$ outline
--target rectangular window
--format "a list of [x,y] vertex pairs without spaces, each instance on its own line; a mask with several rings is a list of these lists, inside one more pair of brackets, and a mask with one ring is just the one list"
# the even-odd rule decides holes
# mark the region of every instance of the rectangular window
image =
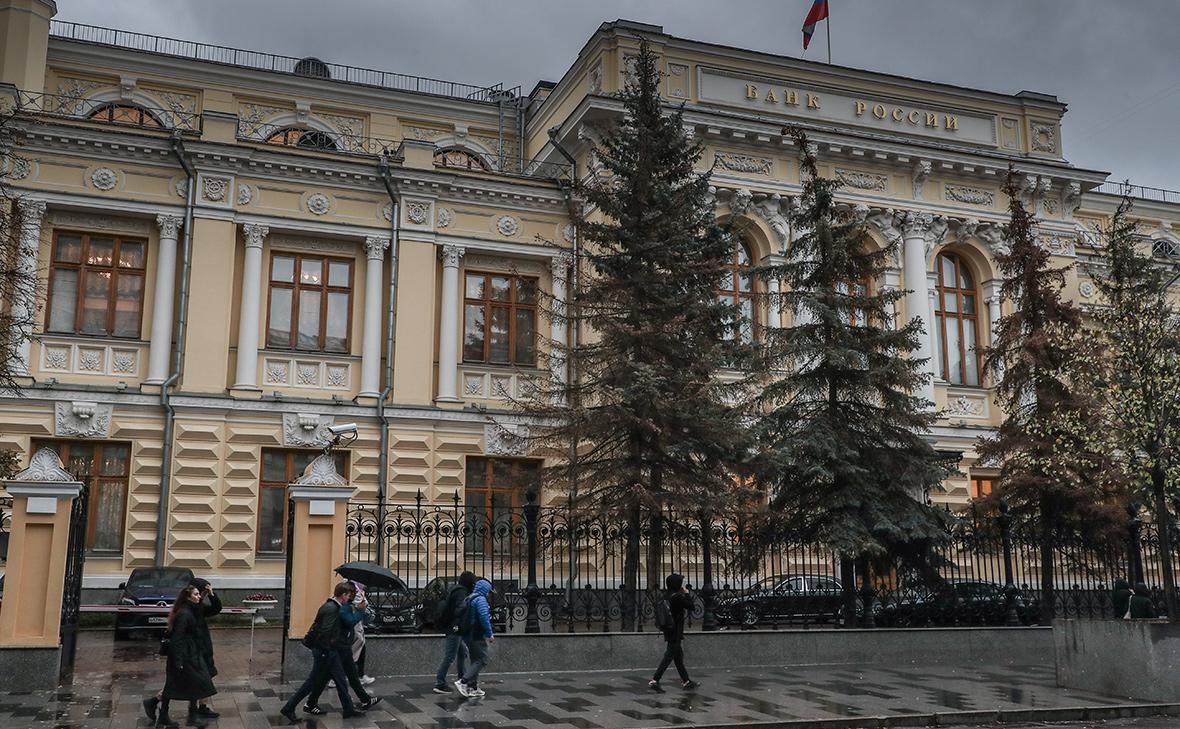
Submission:
[[273,348],[339,353],[348,353],[351,315],[352,275],[353,261],[293,253],[274,253],[271,259],[266,347]]
[[130,444],[121,443],[73,441],[33,441],[32,453],[46,446],[57,452],[68,472],[85,485],[88,496],[88,513],[86,529],[86,546],[88,553],[96,555],[120,555],[123,550],[123,539],[129,481]]
[[993,489],[993,476],[972,476],[971,481],[971,498],[982,498],[991,494]]
[[536,359],[537,280],[503,274],[468,273],[465,280],[463,358],[466,362],[505,365],[534,366]]
[[83,334],[127,338],[139,338],[141,330],[145,280],[146,241],[115,236],[55,231],[50,265],[46,330],[53,333]]
[[[303,474],[306,467],[322,452],[318,450],[262,449],[262,455],[257,522],[258,526],[256,548],[257,554],[284,554],[286,550],[286,540],[288,524],[288,514],[286,492],[287,486]],[[334,455],[337,473],[347,475],[348,453],[337,451]]]
[[465,498],[467,526],[465,540],[465,552],[471,555],[494,554],[508,554],[517,551],[520,545],[515,527],[521,516],[521,508],[527,492],[539,490],[540,460],[467,457],[466,462]]

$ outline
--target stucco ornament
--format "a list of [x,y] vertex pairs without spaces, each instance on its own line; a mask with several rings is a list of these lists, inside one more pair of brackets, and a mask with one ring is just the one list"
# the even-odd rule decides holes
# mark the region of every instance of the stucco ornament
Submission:
[[729,202],[729,206],[732,212],[736,215],[744,214],[749,211],[752,201],[752,193],[747,189],[742,188],[733,192]]
[[106,438],[109,433],[113,409],[113,405],[79,401],[71,402],[55,402],[55,435],[59,437]]
[[307,208],[310,213],[317,215],[324,215],[330,210],[331,202],[327,195],[318,192],[310,195],[307,199]]
[[392,221],[393,209],[392,204],[386,204],[382,209],[382,217],[387,221]]
[[515,217],[508,215],[504,215],[499,218],[497,222],[497,229],[501,235],[508,236],[515,236],[519,231],[520,226],[519,222]]
[[308,464],[303,473],[294,483],[301,486],[347,486],[347,480],[336,471],[334,456],[325,454],[317,457]]
[[253,199],[253,190],[248,184],[239,184],[238,186],[237,203],[242,206],[249,205]]
[[841,169],[837,168],[836,177],[844,186],[857,189],[883,192],[887,190],[888,178],[884,175],[875,174],[856,170]]
[[422,201],[408,201],[406,204],[406,212],[408,220],[415,225],[423,225],[427,224],[429,217],[430,203]]
[[496,423],[485,424],[485,452],[490,455],[509,456],[517,456],[524,455],[527,450],[527,441],[529,433],[527,426],[522,424],[510,425],[503,425]]
[[100,167],[92,172],[90,178],[91,182],[96,189],[104,191],[108,191],[112,189],[116,186],[118,179],[117,173],[112,169],[108,167]]
[[77,481],[70,473],[66,471],[58,453],[50,448],[41,448],[31,457],[29,466],[16,474],[11,480],[17,482],[62,483],[72,483]]
[[227,178],[211,177],[202,177],[203,195],[206,200],[214,202],[220,202],[224,200],[227,194],[229,181]]
[[188,182],[187,178],[182,178],[175,183],[174,190],[179,197],[183,198],[187,198],[188,186]]
[[753,207],[754,212],[765,221],[772,231],[781,249],[789,243],[790,231],[789,223],[785,214],[791,205],[791,198],[782,196],[777,193],[763,197],[756,202]]
[[447,228],[451,223],[453,218],[453,214],[448,208],[440,207],[437,212],[437,226],[440,228]]
[[288,447],[322,447],[331,441],[331,435],[327,430],[334,422],[334,417],[310,413],[283,413],[283,446]]

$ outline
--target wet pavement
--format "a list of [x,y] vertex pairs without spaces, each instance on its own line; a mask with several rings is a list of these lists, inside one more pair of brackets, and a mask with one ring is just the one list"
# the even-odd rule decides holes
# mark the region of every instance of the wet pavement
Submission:
[[[863,719],[955,713],[1129,705],[1135,702],[1057,688],[1051,667],[938,667],[861,668],[846,666],[732,669],[692,672],[701,687],[682,691],[674,674],[665,676],[662,694],[647,689],[648,670],[542,674],[495,674],[494,665],[479,682],[487,697],[472,700],[432,693],[432,677],[380,679],[369,689],[384,700],[363,718],[343,720],[335,706],[334,692],[326,692],[321,705],[331,713],[323,717],[301,719],[300,726],[309,729],[345,727],[392,729],[566,729],[611,729],[777,722],[832,719]],[[153,655],[154,641],[113,642],[108,633],[84,633],[73,683],[51,693],[0,693],[0,728],[124,729],[149,726],[139,702],[162,684],[163,658]],[[212,726],[224,729],[266,729],[284,724],[277,710],[298,681],[284,685],[278,679],[278,630],[257,630],[251,656],[249,630],[220,630],[213,632],[219,671],[214,707],[223,715]],[[1180,726],[1180,718],[1154,724],[1090,722],[1076,728]]]

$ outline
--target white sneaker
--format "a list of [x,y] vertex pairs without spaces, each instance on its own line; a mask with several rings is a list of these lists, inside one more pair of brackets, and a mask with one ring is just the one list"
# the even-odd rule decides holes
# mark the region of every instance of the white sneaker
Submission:
[[478,688],[472,689],[469,688],[469,696],[474,697],[482,697],[486,695],[486,692],[483,690]]
[[327,688],[335,689],[336,685],[334,681],[334,680],[329,680],[327,684]]
[[362,675],[359,680],[362,685],[372,685],[377,680],[373,677],[366,675]]
[[461,695],[465,697],[471,697],[472,695],[466,685],[462,680],[458,680],[454,682],[455,687]]

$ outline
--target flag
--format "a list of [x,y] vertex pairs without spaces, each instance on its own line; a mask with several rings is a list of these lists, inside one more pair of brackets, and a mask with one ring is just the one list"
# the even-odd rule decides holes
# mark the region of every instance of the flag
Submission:
[[803,49],[807,49],[817,23],[828,18],[828,4],[827,0],[814,0],[813,4],[805,19],[802,29],[803,37]]

